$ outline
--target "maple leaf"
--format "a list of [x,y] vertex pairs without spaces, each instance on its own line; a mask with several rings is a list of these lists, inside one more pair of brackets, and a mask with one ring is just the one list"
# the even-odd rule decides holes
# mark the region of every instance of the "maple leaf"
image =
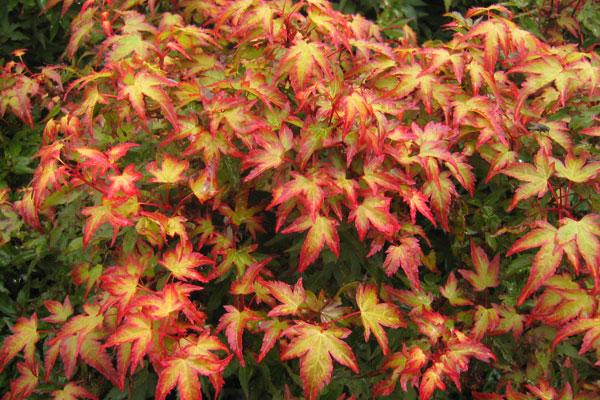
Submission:
[[600,257],[600,223],[598,214],[588,214],[579,221],[568,218],[564,218],[559,221],[561,225],[558,229],[546,222],[538,221],[536,228],[514,243],[508,252],[507,256],[532,248],[541,247],[534,258],[529,278],[518,300],[519,305],[553,275],[561,262],[563,254],[565,254],[577,272],[580,267],[580,256],[583,258],[594,279],[594,284],[596,288],[600,285],[600,272],[598,268]]
[[202,170],[202,172],[195,178],[190,178],[189,185],[197,199],[202,203],[204,203],[217,195],[219,191],[218,188],[217,175],[216,177],[217,172],[213,166],[208,166]]
[[[78,358],[99,372],[115,386],[121,387],[118,379],[118,375],[113,366],[111,357],[102,346],[98,339],[104,339],[104,333],[94,329],[87,332],[80,328],[80,333],[66,334],[61,330],[57,336],[48,341],[49,348],[45,355],[44,364],[47,379],[50,375],[59,353],[63,363],[65,376],[69,379],[74,375],[77,365]],[[85,318],[77,322],[85,323]]]
[[148,316],[143,313],[135,313],[127,316],[124,323],[119,326],[116,332],[109,337],[105,342],[104,347],[109,347],[119,345],[126,343],[134,343],[131,347],[130,371],[133,376],[138,364],[142,361],[143,357],[151,351],[154,334],[152,326],[152,321]]
[[521,314],[517,313],[514,307],[506,307],[508,306],[497,307],[495,304],[494,306],[498,311],[500,317],[500,321],[496,328],[492,333],[493,335],[499,334],[503,334],[512,331],[515,339],[519,338],[523,332],[526,320],[526,316]]
[[71,35],[66,50],[67,56],[72,59],[80,46],[82,41],[86,39],[90,34],[95,22],[93,17],[97,14],[98,8],[96,7],[89,7],[76,16],[71,23]]
[[187,171],[189,167],[189,162],[186,160],[180,160],[168,154],[166,154],[163,158],[160,168],[158,167],[156,161],[153,161],[146,166],[146,170],[154,177],[149,181],[156,183],[174,184],[186,179],[183,175],[185,171]]
[[316,260],[324,246],[327,245],[332,252],[339,257],[339,239],[337,229],[338,222],[322,215],[318,215],[313,221],[309,216],[301,216],[289,226],[281,232],[283,233],[300,232],[308,229],[307,235],[303,243],[300,253],[300,258],[298,266],[300,272],[302,272],[311,264]]
[[102,274],[102,265],[98,264],[93,266],[88,263],[83,262],[76,265],[71,272],[71,276],[74,284],[77,285],[85,285],[86,290],[85,295],[86,297],[95,285]]
[[185,242],[188,240],[188,236],[185,223],[188,222],[186,218],[180,215],[177,215],[169,217],[157,212],[147,212],[143,211],[139,213],[145,216],[158,223],[162,235],[164,240],[166,240],[166,237],[175,237],[176,234],[180,237],[181,241]]
[[560,225],[557,235],[558,244],[563,248],[569,260],[577,273],[580,270],[578,253],[584,260],[594,279],[594,284],[596,289],[600,288],[600,241],[598,238],[600,235],[600,215],[596,214],[588,214],[579,221],[568,218],[564,218],[559,221]]
[[375,285],[370,284],[368,285],[359,285],[356,292],[356,301],[360,311],[361,320],[365,331],[364,335],[367,342],[372,332],[380,346],[384,355],[389,353],[388,339],[383,327],[396,328],[405,327],[406,325],[401,316],[400,311],[393,303],[378,303],[377,289]]
[[[369,187],[374,195],[382,191],[382,189],[386,190],[397,191],[399,186],[408,184],[409,186],[415,182],[396,169],[387,170],[389,169],[382,164],[386,158],[382,155],[368,160],[363,167],[363,174],[361,178]],[[343,192],[348,192],[348,190],[344,188]],[[343,172],[344,176],[345,179],[345,172]]]
[[109,223],[113,228],[113,234],[112,243],[115,243],[118,232],[121,227],[129,226],[133,224],[130,220],[117,211],[117,205],[113,200],[103,199],[100,205],[93,206],[84,208],[80,213],[88,217],[84,226],[83,245],[85,246],[89,243],[95,233],[100,227],[106,223]]
[[478,305],[474,314],[474,324],[471,333],[471,337],[477,340],[481,340],[484,336],[486,332],[494,331],[496,329],[500,322],[498,311],[494,308],[486,308]]
[[134,75],[130,74],[124,76],[121,82],[120,93],[120,97],[129,99],[135,111],[143,122],[147,122],[146,107],[144,103],[144,95],[158,103],[167,119],[177,131],[180,126],[177,115],[169,97],[163,88],[177,86],[176,82],[161,76],[142,71]]
[[278,76],[289,75],[291,83],[295,91],[300,91],[305,89],[310,78],[321,79],[324,77],[332,78],[331,67],[324,50],[324,47],[322,43],[309,42],[304,39],[299,35],[294,39],[294,43],[280,61]]
[[[286,97],[278,89],[274,84],[270,83],[265,75],[251,69],[247,69],[242,80],[240,82],[240,87],[244,90],[259,98],[269,109],[273,109],[273,104],[277,107],[283,108],[287,101]],[[282,129],[286,127],[283,125]]]
[[48,186],[52,186],[56,189],[60,187],[59,181],[65,178],[63,177],[68,174],[66,166],[59,167],[57,160],[51,160],[46,162],[40,161],[44,166],[40,169],[36,170],[33,177],[32,184],[34,191],[34,202],[36,207],[40,207],[43,201],[47,196]]
[[537,298],[535,305],[530,314],[534,318],[542,321],[546,324],[556,326],[561,326],[573,319],[579,317],[586,317],[594,314],[596,303],[594,296],[590,295],[587,290],[583,289],[566,274],[551,277],[544,285],[545,289],[542,295]]
[[277,319],[267,321],[262,321],[258,324],[260,329],[265,332],[259,355],[256,362],[261,362],[268,353],[275,345],[277,340],[281,337],[283,333],[290,325],[285,321],[281,321]]
[[325,197],[325,193],[322,187],[328,183],[324,174],[319,172],[310,174],[308,177],[298,173],[292,172],[293,179],[282,186],[276,187],[273,191],[273,199],[267,208],[268,209],[292,199],[299,198],[308,210],[313,221],[315,220]]
[[465,65],[464,56],[462,53],[451,53],[447,48],[422,48],[420,54],[431,56],[430,64],[427,68],[423,70],[421,74],[424,75],[437,72],[441,68],[447,64],[451,64],[453,71],[458,83],[462,83],[462,79]]
[[170,284],[166,284],[160,292],[156,292],[145,296],[140,296],[131,302],[131,307],[142,306],[146,308],[148,316],[155,320],[170,317],[172,313],[183,311],[186,316],[192,321],[202,321],[203,315],[195,307],[189,298],[190,293],[201,290],[201,287],[193,285],[177,282]]
[[232,355],[228,354],[225,358],[221,358],[214,352],[219,351],[228,352],[226,347],[220,340],[206,331],[198,337],[190,336],[180,339],[179,348],[171,356],[162,361],[163,368],[159,373],[158,383],[156,387],[156,398],[163,400],[170,391],[176,386],[181,400],[202,400],[202,395],[197,375],[207,376],[215,388],[215,396],[219,396],[220,389],[223,385],[223,379],[221,374],[231,359]]
[[262,149],[255,149],[250,151],[243,160],[242,165],[244,169],[254,167],[244,179],[245,182],[252,180],[266,171],[270,169],[274,169],[280,166],[284,161],[286,152],[292,148],[293,144],[293,135],[291,130],[287,126],[282,126],[277,136],[271,132],[262,132],[254,135],[255,141]]
[[155,34],[156,29],[149,24],[143,22],[144,16],[135,12],[130,11],[124,14],[125,23],[121,29],[124,34],[118,35],[113,35],[105,40],[102,45],[103,49],[110,48],[106,55],[106,63],[117,62],[131,56],[133,52],[134,54],[142,59],[146,59],[154,51],[158,51],[153,43],[149,40],[144,40],[141,31],[148,31]]
[[391,395],[395,389],[399,377],[402,390],[407,391],[407,384],[410,380],[412,386],[416,386],[421,373],[421,369],[425,366],[429,359],[429,354],[427,354],[418,346],[413,346],[407,349],[404,344],[402,351],[393,354],[387,358],[383,366],[384,368],[393,370],[390,376],[377,384],[374,388],[373,394],[376,396],[380,395],[387,396]]
[[110,296],[109,304],[116,303],[118,308],[117,320],[120,321],[126,311],[129,304],[137,292],[140,278],[145,267],[136,259],[134,253],[123,262],[123,265],[110,267],[106,269],[100,278],[102,284],[101,286]]
[[31,366],[26,363],[21,362],[16,365],[20,376],[11,382],[10,387],[10,391],[5,394],[2,398],[4,400],[19,400],[28,398],[34,392],[37,387],[39,382],[37,365]]
[[251,310],[246,308],[241,311],[235,307],[230,305],[223,306],[227,312],[220,318],[217,331],[225,330],[227,340],[231,348],[237,357],[242,367],[244,367],[245,363],[242,350],[243,350],[242,337],[244,329],[247,329],[250,323],[263,319]]
[[539,198],[543,197],[548,190],[548,181],[554,172],[554,164],[551,164],[547,156],[539,151],[534,158],[535,165],[519,162],[511,165],[502,171],[503,174],[507,175],[526,183],[521,185],[516,191],[512,201],[508,209],[510,211],[515,208],[519,202],[535,195]]
[[73,382],[68,382],[61,390],[57,390],[52,392],[52,400],[73,400],[84,399],[97,400],[97,397],[88,391],[84,388]]
[[491,19],[479,23],[469,31],[469,32],[464,38],[464,40],[469,40],[475,37],[483,37],[484,51],[484,61],[486,70],[490,73],[494,73],[500,49],[507,53],[509,41],[509,31],[508,27],[504,21],[500,19]]
[[298,313],[302,305],[306,299],[306,295],[303,286],[301,277],[293,287],[292,286],[280,281],[267,281],[261,280],[260,284],[266,288],[272,296],[282,303],[271,309],[268,314],[269,317],[274,317],[286,315],[294,315]]
[[245,225],[246,228],[250,233],[255,240],[257,231],[264,233],[267,233],[261,225],[262,219],[260,216],[255,215],[264,209],[259,205],[248,207],[248,193],[241,192],[236,196],[235,207],[233,209],[227,205],[222,205],[219,210],[222,214],[228,218],[234,225],[239,226]]
[[411,221],[414,225],[416,222],[416,212],[417,210],[431,222],[434,226],[438,226],[436,222],[427,203],[427,199],[425,195],[419,191],[414,189],[407,191],[402,191],[401,194],[404,202],[409,205],[410,209],[410,213]]
[[259,131],[268,130],[269,126],[262,117],[257,115],[253,110],[253,106],[257,101],[249,101],[243,97],[226,97],[223,93],[218,93],[220,94],[204,101],[205,111],[209,114],[210,118],[209,130],[212,135],[215,135],[221,125],[222,128],[228,128],[234,132],[238,133],[240,138],[243,138],[248,148],[251,147],[250,137],[246,135]]
[[84,304],[83,308],[84,314],[80,314],[73,317],[67,322],[64,324],[56,336],[55,341],[67,338],[74,335],[77,336],[78,341],[77,346],[79,348],[83,339],[98,327],[101,326],[105,316],[101,312],[99,306],[90,304]]
[[110,169],[116,169],[116,162],[127,154],[130,149],[140,146],[138,144],[132,143],[122,143],[113,147],[112,147],[105,152],[102,152],[96,149],[82,146],[74,149],[77,153],[85,158],[85,161],[78,163],[84,167],[92,167],[96,170],[98,175],[103,175]]
[[526,75],[527,77],[524,83],[518,105],[515,111],[516,116],[520,110],[521,105],[529,95],[549,84],[553,82],[559,92],[562,106],[565,102],[567,93],[579,84],[580,80],[575,70],[566,68],[558,57],[550,55],[543,56],[526,62],[511,69],[508,73],[521,73]]
[[539,247],[540,249],[534,258],[529,277],[517,301],[517,305],[520,305],[548,279],[554,274],[562,259],[563,249],[557,244],[557,231],[555,227],[546,222],[539,221],[536,228],[515,242],[506,255],[507,257],[513,254],[529,249]]
[[105,196],[109,198],[117,197],[116,196],[119,192],[127,196],[133,196],[140,192],[134,184],[143,176],[135,170],[135,165],[130,164],[123,170],[122,174],[117,174],[109,176],[108,179],[111,182]]
[[448,376],[460,391],[461,390],[460,377],[460,372],[467,371],[470,358],[475,358],[485,362],[496,359],[493,353],[484,345],[478,341],[468,337],[459,331],[454,330],[452,338],[448,341],[446,350],[438,358],[430,368],[426,370],[423,376],[419,390],[421,400],[430,399],[435,389],[445,390],[446,386],[443,381],[443,375]]
[[110,169],[114,167],[113,163],[111,163],[107,156],[102,152],[93,148],[85,147],[79,147],[75,149],[78,154],[85,158],[85,161],[79,163],[83,167],[93,167],[98,169],[99,173],[103,174]]
[[517,161],[518,157],[517,153],[500,143],[496,143],[490,147],[483,147],[482,156],[489,162],[490,166],[485,182],[488,183],[496,175],[508,166],[513,164]]
[[51,315],[42,319],[43,321],[55,324],[65,323],[69,317],[73,314],[73,307],[70,301],[69,296],[66,296],[63,303],[53,300],[48,300],[44,302],[45,307],[47,308]]
[[315,400],[320,390],[331,381],[333,369],[333,363],[332,359],[358,373],[358,366],[352,350],[349,345],[342,340],[350,334],[350,330],[334,326],[324,327],[301,321],[292,326],[284,331],[284,335],[290,338],[291,342],[285,346],[280,356],[281,360],[285,361],[295,358],[300,358],[300,368],[301,378],[303,382],[305,395],[308,400]]
[[164,362],[165,368],[159,373],[159,380],[156,389],[156,398],[160,400],[164,400],[169,392],[176,386],[178,390],[181,400],[196,400],[202,398],[200,383],[198,379],[198,375],[210,375],[219,371],[221,367],[216,367],[207,362],[202,356],[195,356],[191,357],[170,357]]
[[34,313],[30,318],[21,317],[17,321],[11,328],[12,334],[5,339],[0,350],[0,371],[22,350],[27,365],[31,366],[35,366],[35,346],[39,338],[37,327],[37,315]]
[[480,127],[481,131],[479,135],[477,144],[482,145],[493,139],[497,139],[506,146],[509,146],[509,141],[502,126],[501,121],[500,107],[485,96],[476,96],[472,97],[460,98],[452,102],[454,109],[453,123],[456,130],[460,125],[471,125]]
[[447,388],[443,380],[443,363],[439,362],[436,362],[424,372],[424,373],[419,386],[419,398],[422,400],[430,399],[432,396],[436,388],[443,391]]
[[180,241],[177,245],[175,249],[165,252],[160,262],[161,265],[168,269],[175,278],[185,281],[189,279],[203,282],[207,282],[208,279],[197,271],[195,269],[203,265],[213,265],[214,261],[207,257],[199,253],[193,251],[192,244],[188,241]]
[[401,267],[413,287],[419,289],[420,287],[420,282],[418,272],[418,267],[422,264],[421,259],[423,255],[418,239],[413,237],[405,237],[400,239],[400,245],[391,245],[386,252],[387,255],[383,265],[387,275],[392,276],[397,272],[399,267]]
[[362,241],[371,225],[380,232],[389,236],[393,235],[398,230],[398,221],[389,211],[391,198],[378,195],[370,195],[365,197],[362,203],[354,208],[350,213],[348,219],[354,221],[360,240]]
[[449,301],[452,306],[460,306],[473,305],[472,301],[468,299],[463,297],[463,293],[461,291],[458,287],[458,281],[453,271],[451,271],[446,282],[445,286],[440,287],[440,294],[445,297]]
[[361,132],[365,132],[367,122],[369,117],[374,114],[373,109],[370,104],[370,100],[373,100],[373,96],[369,92],[361,90],[355,90],[348,95],[343,97],[340,101],[338,106],[341,111],[343,111],[343,135],[347,134],[350,129],[356,121],[358,116],[359,127]]
[[437,180],[432,180],[426,183],[423,187],[423,194],[428,197],[434,212],[439,216],[442,227],[445,231],[449,231],[451,229],[448,225],[448,216],[450,212],[450,207],[453,197],[457,196],[456,188],[450,179],[450,175],[446,170],[437,176]]
[[474,272],[469,270],[459,269],[458,271],[473,287],[476,291],[480,291],[498,286],[499,283],[498,278],[500,263],[500,254],[496,255],[491,262],[482,248],[476,245],[472,239],[471,241],[471,256],[475,270]]
[[600,162],[592,162],[586,163],[586,158],[584,157],[577,158],[572,153],[568,153],[563,163],[562,161],[554,158],[552,160],[554,164],[556,172],[556,176],[563,178],[576,183],[583,183],[591,180],[600,173]]
[[448,318],[437,312],[426,309],[414,308],[409,315],[418,328],[419,332],[427,336],[429,340],[432,344],[436,344],[440,338],[448,334],[448,328],[446,325]]
[[[600,349],[600,317],[593,318],[580,318],[562,327],[557,333],[552,344],[552,348],[553,348],[564,339],[568,337],[586,332],[583,339],[583,343],[579,353],[583,354],[594,347],[596,350]],[[595,365],[600,367],[600,360]]]
[[400,77],[396,80],[397,84],[390,88],[389,93],[402,98],[410,95],[413,91],[418,90],[419,99],[424,103],[426,112],[430,114],[433,112],[432,100],[435,100],[442,108],[447,107],[450,103],[450,96],[452,92],[451,86],[443,84],[438,77],[432,73],[423,74],[423,69],[418,63],[408,65],[404,65],[393,72]]
[[261,261],[254,263],[247,268],[244,272],[243,276],[239,279],[233,282],[230,287],[230,293],[237,295],[244,295],[254,293],[256,292],[255,286],[258,281],[259,275],[264,267],[272,260],[272,256]]

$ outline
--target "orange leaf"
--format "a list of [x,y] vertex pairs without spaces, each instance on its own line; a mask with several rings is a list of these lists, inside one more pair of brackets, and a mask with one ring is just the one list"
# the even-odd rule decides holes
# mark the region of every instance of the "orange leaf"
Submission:
[[332,359],[358,373],[358,366],[352,350],[349,345],[342,340],[350,334],[350,330],[334,326],[323,327],[300,321],[285,331],[284,335],[290,337],[291,341],[283,350],[280,357],[283,362],[294,358],[300,358],[300,373],[304,386],[304,390],[307,400],[315,400],[320,390],[331,381],[333,369],[333,363]]
[[193,251],[191,243],[180,241],[174,250],[170,250],[164,253],[160,263],[162,265],[170,271],[175,278],[185,281],[190,280],[196,280],[202,282],[207,282],[208,278],[205,277],[197,271],[195,269],[200,266],[205,265],[210,265],[214,264],[214,261],[207,257],[199,253]]
[[336,226],[339,224],[335,220],[321,215],[319,215],[313,220],[308,216],[300,217],[284,230],[283,233],[298,232],[308,229],[309,230],[300,252],[299,271],[302,272],[311,264],[315,261],[326,244],[335,255],[339,257],[339,239]]
[[226,305],[224,307],[227,312],[220,318],[217,330],[218,331],[225,329],[226,337],[231,348],[236,355],[242,367],[245,366],[245,363],[242,350],[243,350],[242,337],[244,330],[248,328],[249,324],[255,321],[262,320],[259,316],[251,310],[245,309],[241,311],[234,306]]
[[418,271],[418,267],[422,265],[421,258],[423,254],[419,244],[419,239],[412,237],[405,237],[400,240],[400,244],[391,246],[386,250],[387,255],[383,265],[387,275],[390,276],[396,273],[400,266],[403,270],[412,286],[417,289],[420,288],[420,283]]
[[362,203],[354,208],[349,215],[349,220],[354,220],[359,236],[360,240],[363,240],[368,230],[371,225],[380,232],[391,237],[398,229],[398,220],[389,211],[391,200],[389,197],[379,196],[367,196]]

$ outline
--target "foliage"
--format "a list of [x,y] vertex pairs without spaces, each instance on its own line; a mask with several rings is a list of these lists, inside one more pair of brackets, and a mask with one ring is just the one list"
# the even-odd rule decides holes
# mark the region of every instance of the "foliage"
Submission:
[[[513,12],[513,20],[542,39],[554,43],[579,42],[585,47],[597,45],[600,39],[600,5],[596,1],[558,0],[513,0],[501,3]],[[375,19],[385,35],[392,38],[402,37],[402,26],[408,23],[421,39],[434,39],[451,40],[451,35],[442,28],[447,21],[444,17],[446,12],[451,12],[457,15],[466,13],[470,7],[484,7],[492,5],[494,1],[484,0],[475,1],[465,0],[445,0],[441,1],[429,0],[342,0],[334,3],[335,7],[344,12],[359,12],[367,17]]]
[[2,310],[11,324],[0,351],[4,399],[47,398],[166,399],[176,391],[182,400],[210,397],[341,399],[352,397],[516,399],[542,398],[595,399],[600,391],[598,307],[600,284],[600,160],[598,110],[599,57],[553,34],[546,43],[514,22],[506,7],[472,8],[465,16],[453,14],[451,41],[419,44],[408,26],[399,40],[384,40],[379,27],[360,16],[340,14],[324,1],[201,0],[133,2],[88,0],[73,21],[65,55],[71,64],[29,71],[18,55],[0,70],[0,113],[33,129],[44,124],[30,187],[0,192],[2,241],[23,249],[22,264],[41,265],[58,283],[50,293],[31,277],[14,277],[19,308]]
[[54,0],[4,0],[0,9],[0,60],[7,60],[11,58],[11,53],[16,50],[24,49],[28,50],[24,56],[25,60],[29,66],[47,65],[54,64],[64,49],[68,36],[70,21],[76,15],[77,4],[71,9],[67,6],[73,2],[65,2],[65,7],[54,7],[58,2]]

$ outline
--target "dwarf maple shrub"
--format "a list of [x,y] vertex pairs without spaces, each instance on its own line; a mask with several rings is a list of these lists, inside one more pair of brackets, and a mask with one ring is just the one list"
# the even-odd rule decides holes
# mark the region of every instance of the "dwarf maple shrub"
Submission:
[[[476,399],[597,399],[599,393],[600,319],[599,108],[600,58],[571,44],[547,44],[511,21],[511,12],[502,6],[472,9],[465,18],[454,15],[452,41],[419,46],[409,27],[400,41],[384,41],[377,26],[361,17],[338,14],[326,1],[190,0],[144,2],[87,0],[74,20],[66,54],[71,66],[47,67],[34,75],[18,60],[2,67],[0,115],[10,110],[26,124],[45,121],[32,184],[15,196],[5,189],[0,197],[2,215],[52,237],[51,246],[73,270],[70,295],[44,301],[45,309],[16,320],[0,351],[0,368],[14,365],[3,399],[145,398],[195,400],[207,396],[260,398],[304,395],[307,399],[385,396],[453,397],[460,391]],[[6,242],[18,223],[8,224]]]

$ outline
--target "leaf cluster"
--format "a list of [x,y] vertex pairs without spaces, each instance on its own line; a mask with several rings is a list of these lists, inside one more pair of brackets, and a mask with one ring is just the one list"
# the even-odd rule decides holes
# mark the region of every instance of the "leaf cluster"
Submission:
[[30,186],[0,191],[0,243],[24,250],[7,259],[56,269],[57,288],[67,287],[69,294],[46,292],[29,276],[18,276],[28,287],[12,282],[21,308],[2,311],[11,323],[0,351],[6,399],[145,398],[195,400],[207,396],[230,398],[357,398],[372,397],[508,399],[551,398],[595,399],[598,392],[600,257],[600,163],[598,101],[600,57],[553,35],[544,41],[518,25],[512,12],[504,6],[477,7],[452,17],[450,41],[418,44],[415,32],[406,25],[398,39],[385,39],[380,27],[360,16],[340,14],[327,1],[196,0],[139,2],[87,0],[73,20],[65,55],[70,64],[30,72],[18,54],[0,70],[0,115],[33,129],[43,124],[40,143],[14,154],[33,172]]

